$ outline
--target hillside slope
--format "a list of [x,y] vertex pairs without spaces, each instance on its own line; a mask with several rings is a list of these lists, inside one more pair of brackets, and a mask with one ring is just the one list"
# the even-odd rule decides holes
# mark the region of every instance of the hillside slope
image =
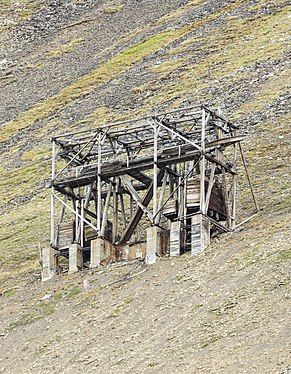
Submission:
[[[249,0],[230,1],[220,0],[121,1],[43,0],[0,1],[0,90],[1,94],[0,121],[1,172],[0,183],[1,200],[0,267],[1,317],[0,338],[0,371],[7,373],[76,373],[80,372],[133,373],[153,372],[170,373],[283,373],[291,364],[288,307],[290,303],[291,216],[290,185],[290,119],[289,108],[290,64],[288,60],[288,34],[290,30],[290,8],[287,1]],[[38,246],[48,245],[49,211],[48,191],[44,189],[44,180],[50,174],[50,137],[54,134],[188,104],[203,103],[223,106],[224,113],[240,125],[247,136],[244,146],[261,211],[241,232],[223,236],[198,257],[183,256],[176,260],[163,259],[150,268],[138,263],[101,269],[93,274],[81,273],[75,276],[62,275],[45,284],[39,282]],[[244,184],[241,193],[245,210],[250,209]],[[88,292],[83,291],[82,282],[87,277],[93,289]]]

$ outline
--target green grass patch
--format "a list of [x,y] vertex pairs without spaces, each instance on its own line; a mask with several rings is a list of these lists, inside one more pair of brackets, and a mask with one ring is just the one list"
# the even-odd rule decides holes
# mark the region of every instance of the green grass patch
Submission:
[[25,314],[9,325],[8,330],[11,330],[16,328],[19,326],[24,326],[46,317],[54,313],[56,304],[54,301],[50,301],[52,302],[42,302],[37,305],[35,309],[29,313]]
[[74,287],[72,288],[67,292],[66,297],[70,298],[74,297],[82,292],[82,289],[79,287]]
[[291,259],[291,248],[289,248],[283,251],[280,251],[277,256],[277,260],[280,262],[290,261]]
[[16,289],[12,288],[5,290],[1,292],[1,296],[7,298],[5,297],[10,297],[15,295],[17,291]]
[[125,4],[120,4],[118,5],[106,6],[103,8],[103,12],[106,14],[114,14],[120,12],[125,6]]
[[68,42],[69,43],[62,44],[51,50],[47,52],[47,54],[49,57],[56,58],[60,57],[65,54],[70,53],[75,50],[76,46],[77,46],[84,42],[84,39],[82,38],[75,38]]

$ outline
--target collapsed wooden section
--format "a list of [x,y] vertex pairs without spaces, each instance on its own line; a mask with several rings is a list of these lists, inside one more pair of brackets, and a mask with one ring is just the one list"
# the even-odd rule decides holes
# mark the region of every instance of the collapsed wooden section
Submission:
[[[51,265],[44,264],[44,279],[58,271],[58,258],[63,257],[69,258],[69,272],[84,266],[97,267],[104,261],[113,261],[136,258],[145,258],[148,263],[153,263],[157,257],[169,253],[172,257],[188,250],[194,254],[198,253],[208,245],[210,237],[220,232],[227,232],[235,229],[238,224],[236,218],[237,172],[236,163],[238,152],[240,152],[248,179],[256,209],[258,209],[240,143],[244,137],[237,135],[238,127],[224,118],[218,110],[213,110],[203,106],[193,106],[138,119],[98,127],[94,129],[67,134],[53,138],[51,193],[51,250],[42,257],[50,260]],[[70,262],[70,256],[75,259]]]

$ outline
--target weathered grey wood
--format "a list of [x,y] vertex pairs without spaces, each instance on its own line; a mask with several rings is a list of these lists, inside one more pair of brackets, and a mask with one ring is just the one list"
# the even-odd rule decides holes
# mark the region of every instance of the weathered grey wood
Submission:
[[258,213],[259,209],[257,201],[253,188],[250,176],[248,170],[246,161],[242,147],[240,141],[239,144],[239,148],[244,167],[248,181],[248,182],[251,192],[255,207],[255,208]]
[[[121,176],[121,179],[134,200],[142,211],[145,212],[151,221],[153,218],[152,212],[147,208],[147,205],[144,205],[143,201],[139,196],[137,192],[132,185],[129,179],[125,176]],[[151,197],[152,199],[153,189],[153,183],[152,183],[149,189],[151,190]]]
[[157,195],[158,191],[157,192],[158,186],[158,180],[157,182],[158,174],[158,168],[157,164],[158,158],[158,133],[160,128],[158,127],[156,123],[154,125],[154,152],[153,159],[154,157],[153,168],[153,212],[152,214],[154,222],[152,223],[157,224],[158,222],[157,212],[158,208],[158,199]]
[[226,209],[226,213],[227,225],[228,228],[231,228],[231,214],[229,198],[228,190],[227,185],[225,171],[223,167],[222,170],[222,190],[224,198],[224,201]]
[[101,180],[102,182],[101,175],[101,168],[102,156],[101,152],[102,150],[102,146],[101,142],[102,136],[103,135],[99,134],[98,139],[98,154],[97,165],[97,178],[96,189],[97,197],[96,201],[97,205],[97,213],[96,211],[97,218],[96,222],[97,230],[100,236],[101,226],[101,208],[102,198],[101,193],[102,195],[101,184]]
[[127,225],[127,219],[125,210],[125,206],[124,202],[123,195],[124,194],[120,193],[119,194],[120,203],[122,216],[124,227],[125,229]]
[[[153,193],[153,183],[152,183],[141,201],[141,206],[138,204],[137,208],[126,228],[124,233],[119,242],[119,244],[123,244],[127,242],[136,228],[138,224],[144,213],[144,207],[146,208],[150,201],[151,201]],[[164,170],[159,170],[158,177],[158,182],[160,182],[163,177],[164,173],[165,173]]]
[[112,183],[110,183],[108,189],[105,203],[103,213],[102,220],[102,224],[100,234],[101,237],[104,237],[104,234],[106,226],[107,219],[109,206],[110,202],[111,193],[112,187]]
[[205,213],[207,213],[209,205],[211,194],[214,183],[214,179],[215,175],[216,166],[217,165],[213,164],[211,165],[211,169],[209,181],[208,188],[205,200]]
[[163,177],[163,181],[162,186],[160,193],[159,201],[157,209],[157,213],[159,211],[156,218],[158,224],[159,224],[161,216],[161,206],[162,206],[165,193],[165,191],[167,184],[168,174],[166,171]]
[[[50,216],[51,228],[51,245],[54,247],[56,244],[57,240],[55,237],[55,206],[54,191],[54,187],[52,184],[51,191],[51,207],[50,212],[51,218]],[[52,162],[51,160],[52,166],[52,171],[51,175],[52,181],[55,177],[55,170],[56,164],[55,166],[56,160],[56,145],[54,140],[53,139],[52,146]]]
[[[81,217],[81,216],[77,211],[77,210],[72,209],[69,205],[62,200],[55,194],[54,195],[55,199],[56,199],[62,203],[62,204],[66,206],[67,209],[71,211],[71,212],[75,214],[75,215],[79,220]],[[97,231],[97,228],[90,222],[85,218],[84,217],[84,222],[95,230]]]
[[[231,227],[234,231],[235,228],[236,222],[236,210],[237,192],[237,176],[236,174],[232,176],[232,212],[231,223]],[[237,157],[237,144],[234,144],[233,157],[233,162],[235,167],[236,167]]]
[[[228,232],[236,227],[237,183],[236,159],[242,136],[236,134],[237,126],[223,118],[221,111],[202,106],[194,107],[182,108],[170,112],[103,126],[89,130],[66,134],[53,139],[51,191],[51,240],[56,249],[67,248],[74,239],[83,246],[98,237],[106,237],[114,252],[119,254],[125,244],[129,247],[136,240],[141,241],[145,240],[146,220],[142,218],[146,215],[150,223],[169,235],[169,226],[180,225],[181,229],[178,252],[187,247],[185,232],[190,219],[197,230],[201,250],[207,240],[203,236],[210,224],[217,229]],[[257,211],[258,208],[244,155],[241,150],[242,159]],[[73,214],[71,226],[60,225],[67,210]],[[234,156],[231,162],[225,150],[233,146]],[[59,225],[55,224],[57,213],[59,217]],[[65,196],[64,200],[59,198],[60,194]],[[58,213],[59,205],[58,200],[62,204]],[[76,230],[72,233],[73,224]],[[200,221],[194,225],[195,219]],[[60,164],[59,160],[66,165]]]
[[117,195],[118,188],[117,179],[116,177],[114,181],[113,192],[113,217],[112,236],[112,242],[115,243],[117,239],[118,227],[118,193]]

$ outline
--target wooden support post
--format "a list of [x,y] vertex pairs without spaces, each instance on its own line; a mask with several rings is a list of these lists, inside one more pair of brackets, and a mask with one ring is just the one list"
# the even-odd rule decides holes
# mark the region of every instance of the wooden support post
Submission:
[[112,188],[112,183],[110,183],[108,189],[105,202],[103,213],[102,222],[101,230],[100,235],[102,237],[104,237],[105,230],[106,228],[108,213]]
[[167,183],[168,174],[169,173],[165,172],[163,179],[162,187],[160,193],[159,201],[157,209],[157,212],[160,212],[157,215],[156,220],[158,225],[160,223],[161,215],[161,208],[162,206],[165,193],[165,191]]
[[[62,204],[59,216],[58,225],[57,224],[56,235],[55,246],[58,247],[59,243],[59,235],[60,225],[62,222],[64,217],[66,206]],[[66,204],[67,200],[67,194],[66,196],[65,194],[63,202],[64,201]]]
[[96,214],[97,216],[97,220],[96,225],[98,234],[100,237],[101,229],[101,201],[102,203],[101,196],[102,191],[101,188],[102,188],[101,183],[101,161],[102,163],[101,154],[102,149],[101,138],[101,134],[99,134],[98,139],[98,154],[97,177],[96,189],[97,193],[97,210]]
[[214,182],[215,172],[216,166],[217,165],[213,164],[211,165],[211,169],[209,181],[208,188],[205,201],[205,211],[207,215],[210,200],[212,188],[213,188]]
[[226,218],[227,222],[226,223],[227,228],[230,229],[231,227],[231,214],[229,198],[228,190],[227,185],[225,169],[223,167],[222,169],[222,190],[224,198],[226,211]]
[[201,138],[201,142],[202,156],[199,164],[200,174],[200,210],[202,214],[206,214],[205,193],[205,172],[206,164],[205,166],[206,161],[204,153],[205,151],[205,125],[206,121],[205,114],[205,110],[203,107],[202,112],[202,119]]
[[[54,188],[52,185],[51,190],[51,235],[51,246],[55,246],[56,245],[55,230],[55,205],[54,192]],[[56,164],[55,166],[56,158],[56,144],[54,140],[53,139],[52,146],[52,169],[51,176],[52,180],[54,179],[55,175],[55,170]]]
[[119,193],[120,203],[122,216],[124,227],[125,229],[127,226],[127,221],[125,207],[123,195],[122,191]]
[[79,210],[79,202],[77,199],[75,203],[76,208],[75,213],[75,242],[78,242],[79,240],[79,220],[80,216],[78,212]]
[[117,240],[118,224],[118,193],[117,195],[118,187],[118,183],[117,178],[115,178],[113,188],[113,216],[112,235],[112,241],[114,244]]
[[[236,203],[237,195],[236,197],[237,191],[237,174],[233,174],[232,177],[232,205],[231,224],[231,229],[234,230],[236,225]],[[233,163],[234,168],[236,168],[237,156],[237,143],[234,144],[233,157]]]
[[82,249],[84,246],[84,201],[82,198],[81,203],[81,208],[80,206],[81,211],[80,228],[80,242]]
[[156,123],[154,123],[154,153],[153,172],[153,218],[153,223],[154,225],[158,224],[158,218],[156,214],[158,210],[158,200],[157,195],[158,191],[158,180],[157,182],[158,174],[158,167],[157,162],[158,156],[157,158],[158,148],[158,138],[159,128],[158,128]]
[[86,209],[88,208],[89,204],[92,191],[93,184],[91,183],[88,187],[85,200],[84,207]]

